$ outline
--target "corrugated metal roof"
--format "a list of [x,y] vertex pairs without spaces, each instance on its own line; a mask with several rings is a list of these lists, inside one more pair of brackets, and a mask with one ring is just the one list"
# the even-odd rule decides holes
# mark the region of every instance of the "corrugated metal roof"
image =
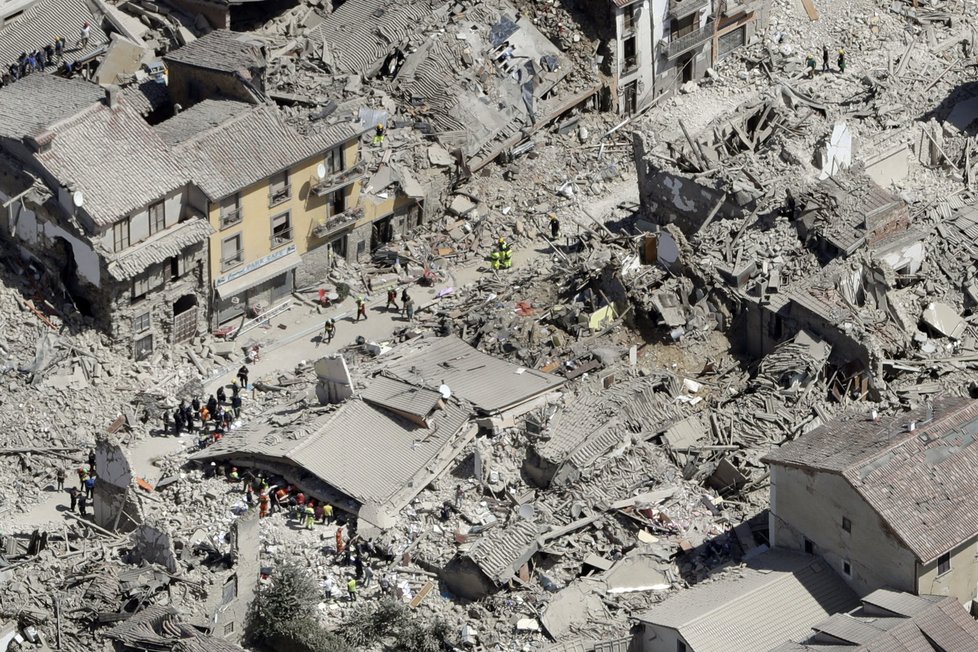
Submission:
[[438,392],[421,388],[389,378],[382,376],[378,376],[371,380],[370,385],[361,393],[361,397],[364,401],[387,408],[422,417],[426,416],[437,406],[441,396]]
[[454,395],[470,402],[483,412],[496,413],[521,404],[562,385],[565,379],[536,370],[523,368],[480,352],[455,336],[418,338],[412,350],[388,361],[383,373],[414,385],[435,389],[443,383],[448,385]]
[[[978,514],[973,507],[973,497],[978,491],[978,446],[973,445],[978,437],[978,402],[960,398],[946,398],[933,402],[933,419],[928,422],[928,406],[872,422],[863,414],[849,414],[771,452],[763,459],[769,463],[816,469],[843,475],[854,489],[880,516],[890,529],[921,562],[929,562],[978,533]],[[909,431],[909,421],[916,421],[915,431]]]
[[691,649],[700,652],[756,652],[770,649],[790,639],[801,639],[810,634],[811,627],[832,614],[851,610],[860,604],[855,594],[822,560],[805,555],[778,550],[773,550],[759,557],[736,576],[698,585],[665,601],[658,606],[638,616],[641,621],[659,626],[678,630]]
[[222,30],[215,30],[196,40],[165,55],[164,60],[169,63],[175,62],[207,69],[230,73],[245,69],[260,68],[266,65],[260,42],[249,34]]
[[[81,58],[107,44],[109,40],[101,27],[101,15],[96,15],[86,0],[41,0],[25,11],[19,17],[0,28],[0,64],[5,69],[10,64],[15,62],[21,53],[41,49],[46,45],[52,45],[56,37],[66,38],[65,59],[71,61]],[[92,26],[87,47],[81,48],[79,43],[81,26],[87,21]],[[27,77],[38,75],[45,76],[41,73],[35,73]]]
[[[120,94],[117,107],[113,109],[102,103],[96,104],[70,118],[50,127],[50,146],[48,150],[37,153],[36,157],[60,183],[83,192],[85,199],[84,209],[98,225],[106,226],[184,185],[188,179],[186,172],[179,166],[166,145],[135,109],[130,106],[124,95]],[[37,138],[47,140],[49,136],[46,132]]]
[[161,263],[172,257],[180,255],[189,247],[206,241],[214,230],[206,220],[195,217],[155,234],[148,239],[116,256],[109,256],[108,272],[117,280],[129,280],[143,272],[151,265]]
[[67,79],[53,75],[32,74],[0,89],[0,136],[17,139],[35,135],[54,123],[75,115],[103,98],[105,94],[104,90],[92,83],[76,79]]

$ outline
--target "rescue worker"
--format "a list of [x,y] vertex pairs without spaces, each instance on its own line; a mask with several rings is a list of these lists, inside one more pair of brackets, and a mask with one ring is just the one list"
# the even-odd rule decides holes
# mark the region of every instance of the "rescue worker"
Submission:
[[843,73],[845,72],[846,63],[845,58],[845,52],[844,48],[840,48],[838,52],[837,62],[840,72]]
[[315,503],[311,502],[305,506],[304,510],[304,514],[305,528],[311,530],[315,523],[315,509],[314,504]]
[[335,534],[336,548],[337,553],[340,554],[344,552],[345,548],[343,537],[343,527],[338,527]]
[[377,123],[375,130],[375,134],[373,140],[373,145],[378,146],[383,144],[385,135],[385,126],[381,123]]
[[500,268],[502,255],[500,251],[494,250],[490,255],[490,263],[493,270],[499,270]]
[[560,227],[560,223],[558,217],[556,213],[549,213],[549,221],[552,239],[556,240],[559,236]]
[[359,296],[356,301],[357,311],[356,321],[358,322],[362,316],[366,321],[367,317],[365,299],[363,296]]
[[347,587],[349,599],[351,602],[357,600],[357,583],[355,578],[351,578],[347,583]]
[[325,322],[324,327],[324,337],[328,345],[332,340],[335,334],[336,327],[334,318],[330,318]]
[[259,517],[264,518],[269,515],[270,503],[270,499],[267,492],[261,494],[259,498]]
[[816,69],[816,59],[812,54],[808,54],[806,60],[806,74],[810,79],[814,77]]

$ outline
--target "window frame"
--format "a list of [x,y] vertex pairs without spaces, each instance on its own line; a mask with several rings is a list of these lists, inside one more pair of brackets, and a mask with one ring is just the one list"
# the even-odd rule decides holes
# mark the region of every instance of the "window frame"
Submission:
[[[153,354],[154,348],[153,333],[149,333],[145,335],[134,339],[133,346],[133,357],[138,360],[142,360],[147,358]],[[139,346],[141,342],[149,342],[148,348]]]
[[851,521],[848,517],[842,516],[842,530],[847,533],[851,533],[852,529],[852,525]]
[[113,252],[118,252],[123,251],[131,246],[131,218],[127,217],[112,224],[113,248]]
[[[269,177],[268,185],[269,201],[269,208],[276,206],[291,200],[291,187],[289,169],[284,170]],[[277,182],[280,176],[282,180],[280,188]]]
[[148,231],[150,237],[166,229],[166,223],[165,204],[162,200],[149,205],[147,212],[148,218]]
[[[219,229],[222,230],[229,228],[243,221],[243,212],[240,200],[240,194],[236,193],[232,196],[233,200],[233,210],[225,210],[226,208],[224,201],[219,202]],[[229,220],[228,216],[232,216]]]
[[[221,240],[221,258],[220,260],[222,272],[236,267],[243,264],[244,253],[243,240],[243,233],[239,232],[229,235]],[[238,244],[237,251],[234,262],[228,263],[234,259],[225,256],[225,245],[232,240],[237,240]]]
[[152,309],[137,315],[132,318],[132,325],[133,333],[138,335],[146,332],[150,330],[152,325]]
[[842,570],[843,574],[847,577],[852,577],[852,569],[851,562],[847,559],[842,559]]
[[[294,230],[291,218],[291,211],[287,211],[274,215],[270,217],[270,248],[273,250],[293,242],[294,238]],[[286,230],[288,237],[284,238],[275,235],[275,220],[285,217]]]
[[324,158],[324,165],[326,168],[327,176],[338,174],[346,169],[345,160],[344,149],[342,145],[338,145],[327,152]]
[[[143,272],[132,279],[132,302],[134,303],[146,298],[149,292],[149,273]],[[143,290],[140,292],[140,288]]]
[[[952,571],[951,556],[950,550],[938,557],[936,571],[937,569],[937,577],[940,577],[949,573]],[[942,565],[944,568],[942,571]]]

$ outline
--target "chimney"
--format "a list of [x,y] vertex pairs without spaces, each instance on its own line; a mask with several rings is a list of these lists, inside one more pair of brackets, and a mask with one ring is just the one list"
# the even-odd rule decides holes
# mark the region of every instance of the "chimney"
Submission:
[[104,85],[105,93],[105,104],[111,109],[117,109],[119,98],[121,91],[120,87],[116,85]]

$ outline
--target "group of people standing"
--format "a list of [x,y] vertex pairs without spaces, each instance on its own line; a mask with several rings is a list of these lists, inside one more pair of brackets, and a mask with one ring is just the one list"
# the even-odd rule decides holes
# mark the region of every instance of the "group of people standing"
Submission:
[[[61,65],[61,74],[70,75],[74,72],[72,63],[66,60],[67,42],[63,36],[57,36],[51,42],[29,52],[25,51],[21,53],[16,62],[11,63],[0,75],[0,87],[8,85],[34,72],[41,72],[51,66]],[[86,48],[90,40],[92,27],[90,22],[84,21],[79,30],[79,37],[75,45],[80,49]]]
[[[76,471],[79,482],[79,487],[70,486],[67,491],[70,501],[70,511],[75,512],[77,507],[78,513],[82,516],[86,516],[88,506],[94,502],[94,491],[97,479],[96,470],[96,458],[94,450],[90,450],[87,459],[87,464],[82,464]],[[57,491],[64,491],[66,476],[66,471],[64,467],[58,467],[56,473]]]
[[198,432],[198,446],[202,449],[220,440],[230,429],[234,421],[240,417],[242,410],[242,389],[248,385],[248,366],[242,366],[236,377],[230,384],[231,396],[227,395],[225,385],[220,386],[215,393],[210,395],[205,404],[195,395],[189,403],[184,398],[172,412],[163,410],[163,434],[173,434],[178,437],[185,431],[192,434]]

